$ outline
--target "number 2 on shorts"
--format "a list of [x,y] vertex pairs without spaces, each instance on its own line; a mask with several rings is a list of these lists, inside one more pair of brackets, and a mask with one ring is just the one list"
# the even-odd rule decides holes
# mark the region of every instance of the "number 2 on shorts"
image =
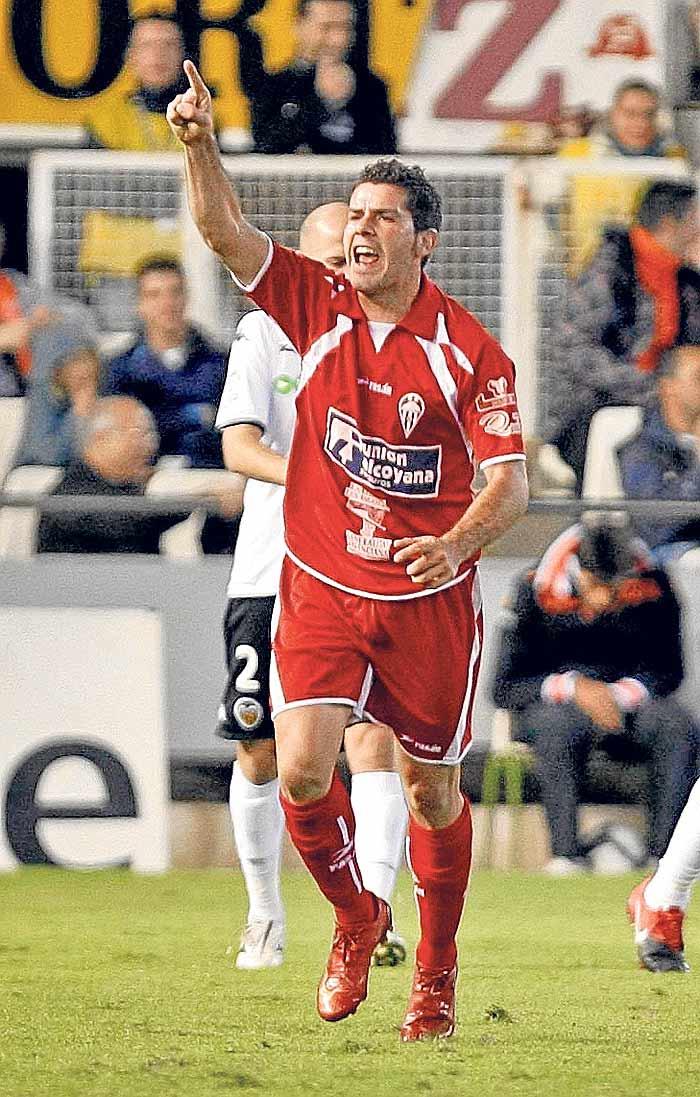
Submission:
[[235,689],[240,693],[256,693],[261,689],[260,681],[255,678],[258,669],[259,659],[256,651],[250,644],[241,644],[236,646],[234,653],[236,660],[245,660],[245,665],[235,679]]

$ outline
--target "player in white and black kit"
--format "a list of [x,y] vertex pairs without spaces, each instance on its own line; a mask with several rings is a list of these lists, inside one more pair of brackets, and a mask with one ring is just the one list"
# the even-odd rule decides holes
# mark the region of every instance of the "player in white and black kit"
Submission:
[[[284,554],[283,499],[287,460],[295,419],[295,397],[300,368],[300,357],[277,323],[259,309],[242,317],[233,343],[227,377],[216,421],[222,435],[227,466],[247,475],[244,506],[230,580],[224,630],[229,677],[220,712],[219,734],[238,743],[231,784],[230,807],[236,844],[249,898],[249,912],[236,961],[238,968],[277,967],[283,960],[285,918],[280,889],[280,860],[284,822],[279,796],[269,693],[271,619]],[[394,762],[393,732],[381,724],[356,724],[346,732],[345,748],[352,775],[351,797],[357,820],[355,842],[363,883],[383,899],[390,899],[403,851],[408,812]],[[332,202],[312,212],[301,227],[300,251],[337,271],[345,265],[341,236],[347,219],[347,205]],[[377,963],[395,964],[405,958],[405,944],[397,934],[390,930],[374,956]]]

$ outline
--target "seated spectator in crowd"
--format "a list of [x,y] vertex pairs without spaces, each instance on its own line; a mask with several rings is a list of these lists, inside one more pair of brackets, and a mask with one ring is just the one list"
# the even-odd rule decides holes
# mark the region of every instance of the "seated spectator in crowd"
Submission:
[[15,460],[15,465],[67,466],[80,450],[82,428],[97,399],[100,375],[100,362],[93,333],[76,318],[66,316],[43,329],[40,336],[35,335],[33,342],[37,346],[26,392],[27,408],[23,433]]
[[168,103],[177,94],[185,91],[188,85],[183,70],[184,48],[181,30],[174,18],[159,14],[150,14],[134,20],[126,55],[127,87],[121,80],[115,89],[107,91],[99,100],[85,120],[91,145],[108,149],[147,152],[175,151],[178,146],[166,121],[165,114]]
[[250,104],[254,151],[273,154],[303,152],[319,154],[378,154],[396,152],[396,136],[385,83],[367,68],[351,67],[350,54],[354,39],[355,8],[351,0],[299,0],[296,24],[296,53],[291,66],[270,74],[264,69],[259,39],[244,23],[239,33],[241,84]]
[[585,136],[575,137],[563,143],[559,150],[559,156],[580,158],[621,156],[634,157],[685,157],[685,149],[664,134],[660,119],[661,103],[660,91],[651,84],[635,77],[621,83],[614,92],[610,108],[601,124],[594,127]]
[[[109,496],[117,498],[142,496],[153,471],[158,445],[158,434],[153,417],[145,406],[131,397],[118,396],[99,399],[85,425],[81,454],[69,467],[53,494],[58,496],[85,495]],[[38,553],[158,553],[160,538],[170,527],[188,517],[193,507],[184,498],[181,512],[165,515],[151,515],[120,512],[117,505],[105,512],[44,514],[40,520],[38,534]],[[238,482],[233,476],[230,489],[202,489],[200,493],[216,497],[230,519],[241,510],[242,492]]]
[[698,735],[688,714],[673,695],[683,677],[679,605],[664,571],[652,565],[646,546],[625,527],[594,520],[568,529],[550,546],[535,571],[522,576],[515,590],[510,618],[501,638],[493,691],[495,704],[514,713],[515,738],[532,746],[550,834],[552,857],[546,871],[561,876],[583,868],[577,829],[579,791],[587,757],[594,747],[623,762],[649,761],[649,853],[652,858],[662,855],[692,784]]
[[[700,502],[700,345],[682,345],[663,352],[658,369],[656,390],[645,409],[643,422],[638,434],[618,449],[618,457],[625,496],[630,499],[673,500]],[[655,519],[635,519],[635,525],[653,550],[655,558],[664,564],[678,558],[687,551],[700,545],[700,518],[683,520]]]
[[695,185],[685,181],[656,181],[646,190],[631,228],[607,228],[592,261],[578,278],[569,281],[563,307],[557,315],[552,335],[552,363],[543,381],[547,394],[542,431],[543,442],[554,446],[576,475],[577,489],[580,495],[590,419],[603,406],[639,404],[647,399],[655,387],[655,373],[661,353],[679,341],[700,342],[700,273],[684,264],[684,258],[698,234],[697,197]]
[[159,455],[179,455],[185,457],[194,468],[223,468],[220,434],[212,427],[225,376],[226,357],[207,342],[201,334],[189,325],[186,315],[186,289],[184,273],[176,261],[164,258],[151,258],[140,267],[138,275],[138,310],[144,329],[133,346],[107,364],[104,394],[133,396],[147,406],[155,420],[160,439]]
[[[27,404],[24,429],[15,460],[16,464],[67,465],[75,454],[81,422],[90,411],[96,398],[99,374],[96,326],[89,309],[67,298],[48,293],[31,283],[24,275],[12,270],[0,270],[0,396],[26,396]],[[3,234],[0,228],[0,255],[2,254]]]

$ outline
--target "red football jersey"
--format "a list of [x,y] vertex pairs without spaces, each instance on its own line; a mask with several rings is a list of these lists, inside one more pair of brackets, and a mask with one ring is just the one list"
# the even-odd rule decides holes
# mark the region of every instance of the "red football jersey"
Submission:
[[[290,452],[284,509],[286,546],[295,563],[320,579],[349,592],[375,598],[414,598],[434,593],[412,583],[403,566],[393,562],[393,541],[407,536],[442,535],[456,523],[473,500],[472,483],[476,467],[525,457],[511,360],[471,314],[423,275],[418,295],[406,316],[396,325],[368,322],[350,283],[314,261],[275,243],[253,285],[242,288],[279,324],[302,356],[302,370],[296,402],[297,422]],[[471,562],[464,562],[453,584],[464,578]]]

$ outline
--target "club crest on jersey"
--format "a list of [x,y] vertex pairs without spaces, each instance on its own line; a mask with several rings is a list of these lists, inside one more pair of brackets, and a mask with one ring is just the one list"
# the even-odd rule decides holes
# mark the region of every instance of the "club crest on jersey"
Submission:
[[328,411],[324,450],[334,463],[342,467],[349,477],[372,488],[378,488],[391,495],[428,498],[438,495],[440,482],[442,449],[441,445],[427,446],[395,446],[379,437],[366,436],[360,432],[354,419],[330,406]]
[[240,696],[236,700],[233,707],[233,713],[236,721],[243,730],[248,731],[255,730],[262,722],[264,714],[262,706],[259,701],[253,698]]
[[403,395],[398,402],[398,412],[405,437],[408,438],[422,417],[425,411],[425,403],[420,394],[414,392],[410,392]]

